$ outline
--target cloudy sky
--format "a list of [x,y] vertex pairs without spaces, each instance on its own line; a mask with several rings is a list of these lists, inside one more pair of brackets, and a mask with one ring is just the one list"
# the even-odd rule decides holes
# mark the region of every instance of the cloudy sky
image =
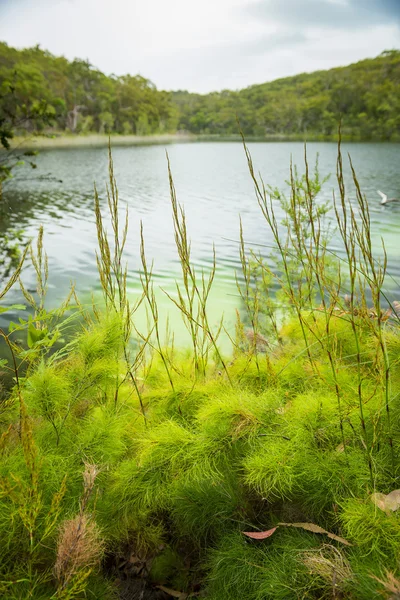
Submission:
[[191,0],[0,0],[0,40],[19,48],[40,45],[54,54],[89,59],[92,64],[108,74],[140,74],[151,79],[160,89],[186,89],[199,92],[226,89],[237,89],[297,73],[343,65],[368,57],[373,57],[386,49],[400,48],[400,0],[204,0],[200,2]]

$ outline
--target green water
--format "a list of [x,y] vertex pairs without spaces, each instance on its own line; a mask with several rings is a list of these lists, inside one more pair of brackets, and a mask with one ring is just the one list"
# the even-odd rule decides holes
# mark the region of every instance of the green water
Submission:
[[[48,296],[49,305],[54,306],[67,294],[71,281],[75,281],[80,298],[88,302],[91,294],[99,291],[95,257],[96,235],[93,207],[93,185],[95,181],[105,204],[108,156],[105,149],[80,149],[42,151],[37,159],[38,168],[33,172],[24,167],[4,186],[3,217],[0,227],[0,237],[22,228],[25,238],[36,237],[40,223],[45,227],[45,246],[49,259],[50,281]],[[243,149],[239,142],[225,143],[171,144],[168,149],[179,202],[184,204],[191,241],[193,262],[199,270],[211,268],[212,244],[215,243],[218,269],[214,289],[210,299],[210,321],[216,324],[223,313],[226,327],[232,331],[235,319],[235,309],[240,307],[234,273],[240,269],[238,248],[239,214],[242,219],[245,239],[249,247],[258,248],[266,254],[270,253],[271,235],[257,204]],[[186,342],[180,315],[162,290],[173,294],[180,269],[174,241],[165,150],[159,146],[115,148],[113,152],[115,172],[119,188],[121,207],[129,207],[130,227],[126,248],[126,257],[129,267],[129,288],[132,299],[140,293],[139,226],[143,222],[148,263],[154,262],[154,278],[161,316],[169,315],[177,344]],[[388,252],[390,277],[386,283],[395,295],[400,288],[400,203],[383,207],[375,190],[379,189],[390,195],[400,196],[400,144],[363,144],[343,144],[343,154],[350,152],[362,189],[370,201],[373,238],[378,247],[382,235]],[[266,183],[283,188],[288,177],[290,158],[301,168],[303,161],[304,145],[296,142],[249,144],[255,167],[260,171]],[[310,143],[307,148],[311,165],[319,152],[321,175],[333,174],[320,196],[329,201],[335,188],[336,145],[328,143]],[[22,278],[31,292],[35,287],[32,269],[26,268]],[[349,168],[346,164],[346,177],[350,200],[355,197]],[[140,326],[145,328],[145,318],[143,313],[138,319]],[[340,247],[333,239],[332,248],[340,253]],[[10,303],[19,297],[15,291],[9,298]]]

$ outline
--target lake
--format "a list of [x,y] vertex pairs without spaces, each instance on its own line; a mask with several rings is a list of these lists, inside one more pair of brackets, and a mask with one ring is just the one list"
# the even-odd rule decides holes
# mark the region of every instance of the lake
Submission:
[[[95,181],[105,207],[105,186],[107,179],[108,159],[107,148],[72,148],[41,152],[37,158],[37,169],[32,171],[26,167],[19,169],[14,180],[8,181],[4,187],[4,217],[0,227],[0,236],[12,236],[15,229],[23,229],[25,238],[36,237],[40,223],[45,229],[44,241],[49,260],[50,282],[48,296],[49,306],[54,306],[67,295],[71,280],[76,282],[77,292],[84,302],[89,302],[91,292],[99,293],[95,254],[97,241],[93,208],[93,185]],[[268,254],[271,236],[257,204],[242,145],[236,142],[171,144],[167,147],[179,202],[184,205],[192,247],[192,259],[198,269],[211,267],[212,245],[215,242],[218,269],[210,304],[211,318],[216,324],[223,311],[227,328],[232,330],[235,319],[235,309],[241,306],[236,287],[235,271],[240,270],[238,243],[240,214],[247,244]],[[172,292],[180,271],[174,240],[165,149],[160,146],[132,146],[113,149],[114,168],[119,190],[121,208],[129,207],[129,232],[126,248],[126,257],[129,267],[129,291],[132,298],[138,295],[140,287],[139,227],[142,220],[148,262],[154,261],[154,277],[162,315],[170,314],[178,342],[184,343],[180,316],[162,290]],[[380,189],[389,195],[400,195],[400,144],[358,144],[343,144],[343,154],[350,152],[362,189],[369,200],[374,241],[378,245],[380,237],[384,238],[389,258],[389,274],[387,286],[395,295],[400,288],[400,203],[382,207],[376,190]],[[284,189],[289,175],[290,159],[302,169],[304,145],[296,142],[249,143],[255,167],[262,174],[264,182]],[[321,199],[331,200],[336,183],[335,176],[337,148],[335,143],[308,143],[309,163],[313,165],[318,152],[321,175],[333,174],[321,193]],[[35,287],[32,270],[26,268],[23,278],[29,290]],[[351,201],[355,197],[349,167],[346,160],[346,180]],[[20,298],[15,290],[9,297],[10,303]]]

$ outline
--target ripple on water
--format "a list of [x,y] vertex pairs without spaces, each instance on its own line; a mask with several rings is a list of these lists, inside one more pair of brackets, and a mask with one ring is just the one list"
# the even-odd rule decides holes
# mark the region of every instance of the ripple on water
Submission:
[[[22,169],[18,177],[7,183],[4,196],[6,209],[0,228],[0,235],[4,235],[16,228],[23,228],[28,236],[34,236],[42,222],[45,228],[45,246],[49,258],[53,300],[65,297],[71,279],[75,279],[80,291],[85,294],[98,287],[94,252],[97,244],[93,206],[93,183],[95,179],[99,193],[102,210],[106,211],[107,150],[98,148],[43,151],[37,158],[37,173],[42,179],[25,179],[29,174]],[[271,253],[273,240],[257,204],[243,149],[240,143],[171,144],[168,149],[178,200],[185,207],[193,261],[198,270],[209,270],[212,263],[212,244],[216,246],[218,268],[216,282],[219,307],[232,304],[231,298],[236,297],[235,271],[240,270],[239,249],[239,214],[241,214],[246,245],[265,256]],[[140,248],[139,223],[143,222],[147,260],[149,264],[154,260],[154,284],[172,289],[180,270],[174,238],[165,150],[158,146],[116,148],[113,152],[115,174],[119,188],[121,204],[129,207],[130,227],[125,253],[129,264],[129,283],[137,292],[140,279]],[[350,151],[360,184],[369,201],[374,246],[378,249],[383,236],[388,255],[390,276],[386,285],[395,293],[400,274],[400,205],[380,206],[377,189],[399,196],[400,192],[398,172],[400,144],[344,144],[343,157]],[[304,150],[302,143],[250,143],[249,147],[256,171],[260,171],[266,184],[284,189],[289,175],[290,155],[301,169]],[[313,164],[318,152],[321,176],[336,170],[336,144],[310,143],[308,147],[309,163]],[[349,199],[354,205],[356,194],[350,170],[346,164],[345,183]],[[335,180],[333,175],[321,192],[321,199],[332,203]],[[344,256],[338,240],[334,237],[331,246],[335,253]],[[34,287],[31,269],[25,273],[28,286]],[[275,203],[278,222],[283,218],[279,204]],[[111,221],[105,216],[105,227],[111,231]]]

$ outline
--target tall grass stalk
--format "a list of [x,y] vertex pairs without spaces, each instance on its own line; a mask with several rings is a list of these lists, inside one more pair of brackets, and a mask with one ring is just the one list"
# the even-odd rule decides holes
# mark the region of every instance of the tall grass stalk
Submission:
[[384,328],[388,313],[382,310],[382,291],[387,269],[387,255],[383,239],[382,238],[383,261],[376,262],[373,255],[370,216],[368,203],[361,191],[350,156],[349,158],[352,174],[356,190],[356,197],[359,209],[360,224],[352,210],[351,217],[354,229],[360,256],[360,269],[363,276],[368,282],[373,304],[373,312],[369,314],[371,318],[369,322],[377,339],[384,366],[384,379],[383,388],[388,428],[388,440],[390,448],[392,463],[392,476],[395,477],[395,464],[390,407],[391,399],[390,365],[384,333]]
[[346,256],[346,266],[348,273],[350,293],[344,299],[348,309],[347,317],[350,322],[356,346],[357,376],[357,391],[361,425],[364,444],[368,457],[368,461],[372,482],[373,480],[373,472],[370,442],[368,438],[364,413],[364,403],[361,347],[359,331],[360,325],[358,314],[361,308],[362,314],[367,314],[367,306],[365,288],[367,280],[363,276],[363,269],[359,266],[356,230],[357,223],[354,211],[346,201],[346,192],[343,171],[343,163],[340,142],[338,146],[337,171],[337,178],[340,201],[340,212],[334,193],[334,207],[337,225],[343,242]]
[[[276,216],[271,189],[265,186],[261,177],[256,177],[250,153],[243,138],[244,148],[251,177],[253,181],[257,200],[263,215],[271,230],[280,259],[281,273],[274,276],[294,310],[301,329],[309,362],[316,377],[324,377],[313,355],[313,338],[323,351],[328,361],[338,405],[339,423],[343,446],[346,451],[342,389],[339,382],[338,369],[341,358],[338,354],[336,334],[332,324],[335,319],[344,319],[350,323],[356,345],[357,389],[362,441],[367,456],[372,486],[374,482],[372,451],[376,439],[369,439],[365,418],[364,407],[367,400],[364,396],[360,329],[367,325],[375,335],[383,364],[383,392],[385,400],[389,443],[394,474],[394,456],[391,417],[390,366],[384,331],[390,311],[382,311],[382,298],[386,298],[383,288],[387,267],[387,256],[383,245],[383,261],[377,261],[373,255],[369,210],[367,202],[361,191],[351,159],[349,161],[356,192],[357,209],[347,202],[343,173],[341,142],[339,136],[337,168],[337,178],[340,199],[338,204],[334,194],[334,211],[337,226],[343,242],[345,258],[337,259],[333,277],[330,257],[321,221],[323,213],[316,202],[316,187],[310,176],[306,148],[304,156],[305,174],[301,183],[291,164],[290,173],[290,200],[283,206],[287,216],[282,230]],[[240,249],[244,275],[244,291],[241,296],[247,306],[250,286],[250,278],[246,261],[243,257],[243,231],[240,227]],[[366,302],[368,293],[372,300],[373,308],[369,309]],[[267,269],[263,261],[259,260],[260,269]],[[321,314],[324,324],[322,331],[320,324]],[[253,327],[255,313],[250,318]],[[316,298],[320,301],[320,306],[315,305]],[[292,268],[297,264],[300,268]]]
[[122,226],[120,226],[119,203],[118,189],[114,174],[113,162],[110,143],[109,146],[109,182],[106,188],[108,211],[111,219],[112,233],[110,242],[104,224],[100,204],[100,199],[95,185],[94,194],[97,236],[98,240],[98,252],[96,256],[99,275],[107,310],[111,309],[120,316],[123,331],[122,340],[122,350],[127,369],[125,378],[121,381],[116,377],[114,401],[115,407],[118,402],[119,389],[126,378],[130,379],[138,397],[143,417],[146,422],[145,409],[135,373],[143,359],[144,347],[137,354],[132,360],[130,349],[132,330],[133,316],[143,300],[143,296],[131,307],[127,297],[127,265],[123,263],[124,250],[128,233],[128,209],[126,209],[125,216]]
[[141,244],[140,247],[141,261],[143,269],[143,273],[140,277],[144,296],[147,302],[153,321],[153,325],[149,333],[152,334],[154,329],[157,347],[156,348],[161,359],[167,374],[168,380],[171,386],[173,392],[175,392],[169,361],[169,359],[161,341],[158,308],[154,290],[154,285],[152,280],[153,270],[152,266],[148,269],[145,252],[145,246],[143,232],[143,226],[141,222],[140,233]]
[[271,230],[276,246],[279,255],[281,259],[283,268],[284,282],[282,288],[287,297],[290,306],[294,308],[300,326],[309,362],[314,372],[316,372],[316,367],[315,362],[309,349],[309,342],[307,334],[307,326],[302,312],[301,297],[294,286],[292,274],[290,270],[290,262],[291,250],[289,246],[289,239],[282,240],[272,202],[272,198],[268,194],[261,176],[259,181],[255,173],[251,156],[246,144],[243,135],[242,138],[250,175],[253,182],[257,201],[263,215]]
[[223,326],[223,316],[215,333],[210,326],[207,313],[207,305],[216,271],[216,258],[215,249],[213,245],[213,259],[210,273],[207,278],[203,270],[199,279],[191,260],[191,248],[187,232],[185,211],[178,203],[168,155],[167,156],[171,203],[175,235],[175,241],[180,261],[183,280],[183,292],[177,282],[176,287],[178,300],[174,299],[169,293],[168,296],[180,310],[191,337],[194,355],[195,373],[205,377],[210,348],[213,348],[218,361],[222,367],[229,382],[231,383],[230,375],[225,362],[220,352],[217,342]]

